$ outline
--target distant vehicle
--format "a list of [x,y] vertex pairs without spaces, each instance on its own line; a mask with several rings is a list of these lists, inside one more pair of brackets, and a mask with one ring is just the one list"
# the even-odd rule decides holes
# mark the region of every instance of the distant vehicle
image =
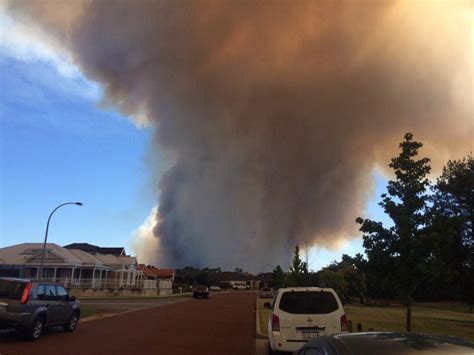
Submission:
[[273,290],[272,288],[267,287],[263,287],[260,291],[260,298],[273,298],[274,295]]
[[63,285],[56,283],[13,278],[0,277],[0,329],[15,329],[21,332],[30,340],[37,340],[41,335],[45,327],[56,326],[62,326],[65,332],[71,332],[76,329],[80,316],[80,303],[74,296],[70,296],[68,292]]
[[315,338],[325,335],[330,335],[343,332],[347,332],[347,321],[343,306],[337,294],[333,289],[312,287],[308,288],[299,287],[297,288],[283,288],[279,289],[273,299],[272,306],[267,302],[266,307],[272,309],[269,316],[268,331],[269,345],[268,350],[269,354],[279,351],[292,352],[297,350],[307,342]]
[[197,285],[199,286],[194,287],[193,292],[193,298],[209,298],[209,289],[207,286],[201,285]]
[[234,290],[246,290],[248,286],[247,287],[247,282],[243,281],[232,281],[231,283],[233,291]]
[[221,288],[220,287],[216,285],[212,285],[210,288],[210,291],[221,291]]
[[321,354],[332,355],[354,355],[377,354],[393,355],[398,354],[414,355],[439,354],[474,354],[474,344],[465,340],[452,337],[433,336],[424,334],[413,333],[371,332],[365,333],[354,333],[325,336],[311,341],[306,344],[298,351],[294,354],[301,355],[317,355]]

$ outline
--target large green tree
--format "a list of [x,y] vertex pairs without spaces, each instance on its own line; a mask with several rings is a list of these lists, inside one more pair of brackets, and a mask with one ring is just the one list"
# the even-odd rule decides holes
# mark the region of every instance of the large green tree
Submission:
[[277,289],[282,288],[286,286],[286,276],[280,265],[278,265],[274,268],[272,278],[272,284],[275,289]]
[[432,204],[428,229],[430,237],[437,242],[431,250],[431,254],[427,264],[431,275],[445,275],[449,277],[443,280],[445,284],[451,281],[456,295],[461,295],[466,302],[472,307],[474,303],[474,239],[473,230],[474,208],[474,159],[471,155],[461,160],[449,160],[433,189]]
[[406,133],[403,141],[399,146],[402,152],[396,157],[391,159],[389,167],[393,169],[396,179],[389,181],[387,188],[388,194],[383,194],[380,205],[393,222],[393,227],[384,227],[382,223],[358,217],[356,221],[360,224],[360,231],[363,232],[364,244],[369,260],[374,259],[385,261],[390,268],[387,273],[390,277],[395,291],[406,307],[406,330],[411,332],[411,307],[413,295],[421,277],[420,260],[424,258],[424,253],[421,242],[423,233],[423,228],[426,224],[427,192],[429,181],[426,177],[430,171],[429,158],[424,158],[417,160],[418,150],[422,147],[422,143],[414,141],[412,133]]
[[289,282],[291,286],[299,287],[300,286],[309,286],[309,277],[307,264],[301,260],[300,255],[300,250],[298,245],[296,245],[295,248],[293,261],[290,269],[289,276]]

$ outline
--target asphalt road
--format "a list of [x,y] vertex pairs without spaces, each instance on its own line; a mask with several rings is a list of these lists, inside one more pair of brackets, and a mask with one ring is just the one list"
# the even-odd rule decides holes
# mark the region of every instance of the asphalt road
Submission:
[[212,295],[209,300],[189,300],[126,313],[95,321],[84,322],[72,333],[63,333],[60,327],[52,329],[35,342],[27,342],[16,336],[0,337],[0,355],[29,354],[102,354],[210,354],[246,354],[253,355],[255,351],[255,304],[256,294],[251,292],[237,292]]
[[160,306],[174,303],[183,301],[189,299],[186,297],[171,297],[162,299],[156,298],[157,299],[139,300],[81,300],[81,306],[89,306],[94,307],[97,311],[98,315],[106,315],[122,313],[132,311]]

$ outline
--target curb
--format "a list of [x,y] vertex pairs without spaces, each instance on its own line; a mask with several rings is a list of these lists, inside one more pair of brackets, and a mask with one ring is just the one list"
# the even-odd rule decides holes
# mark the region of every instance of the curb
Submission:
[[267,340],[268,338],[268,336],[260,332],[260,328],[259,313],[259,306],[258,308],[259,303],[259,299],[257,296],[256,303],[256,308],[255,313],[256,311],[256,338],[259,339],[263,339]]

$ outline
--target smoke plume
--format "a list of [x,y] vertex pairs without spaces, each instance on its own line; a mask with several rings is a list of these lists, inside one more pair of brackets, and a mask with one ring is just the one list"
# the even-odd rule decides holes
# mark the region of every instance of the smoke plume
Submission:
[[7,4],[8,11],[18,20],[42,29],[50,41],[70,53],[85,75],[103,85],[107,102],[118,106],[126,114],[154,130],[154,148],[167,164],[161,171],[157,222],[153,233],[160,243],[153,262],[163,266],[203,265],[230,268],[238,266],[258,270],[266,263],[286,265],[296,242],[330,247],[357,234],[354,218],[362,214],[372,185],[371,172],[374,167],[387,165],[389,158],[397,153],[397,144],[408,130],[426,145],[423,154],[431,157],[437,167],[451,157],[459,157],[472,150],[473,129],[472,118],[473,43],[471,2],[361,1],[199,1],[87,1],[15,1]]

